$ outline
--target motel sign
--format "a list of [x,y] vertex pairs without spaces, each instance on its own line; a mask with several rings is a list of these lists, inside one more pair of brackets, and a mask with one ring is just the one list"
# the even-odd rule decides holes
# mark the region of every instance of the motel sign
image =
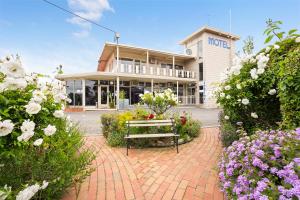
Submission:
[[208,43],[211,45],[217,46],[222,48],[229,49],[230,49],[230,47],[227,42],[227,41],[219,39],[214,38],[212,37],[208,37]]

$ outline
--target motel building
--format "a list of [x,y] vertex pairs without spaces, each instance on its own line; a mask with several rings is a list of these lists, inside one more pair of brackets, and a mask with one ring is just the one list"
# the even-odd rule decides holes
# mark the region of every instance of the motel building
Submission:
[[168,88],[172,89],[177,96],[179,105],[192,106],[196,106],[206,108],[216,108],[217,106],[215,99],[211,97],[216,83],[220,81],[221,75],[230,64],[235,52],[235,41],[239,40],[238,36],[209,27],[203,27],[188,36],[180,42],[184,49],[183,54],[169,52],[129,45],[106,42],[98,62],[97,71],[84,73],[70,74],[62,74],[57,76],[58,79],[65,81],[68,95],[72,102],[67,106],[71,110],[84,110],[107,109],[115,105],[115,109],[124,109],[138,103],[140,99],[139,95],[148,92],[161,92]]

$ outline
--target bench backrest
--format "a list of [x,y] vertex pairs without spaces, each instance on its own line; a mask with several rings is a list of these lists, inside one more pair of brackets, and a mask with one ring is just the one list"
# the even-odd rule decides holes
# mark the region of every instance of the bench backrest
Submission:
[[134,120],[126,121],[126,125],[129,127],[147,127],[164,126],[174,126],[174,119],[168,119],[166,120]]

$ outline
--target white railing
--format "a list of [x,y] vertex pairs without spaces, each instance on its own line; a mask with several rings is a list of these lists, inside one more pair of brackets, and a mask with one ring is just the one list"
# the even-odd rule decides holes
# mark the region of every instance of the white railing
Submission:
[[178,96],[178,103],[181,105],[191,105],[196,104],[196,100],[195,95],[190,95],[186,96]]
[[132,74],[141,74],[148,75],[165,76],[183,78],[195,78],[195,72],[186,70],[180,70],[176,69],[174,70],[172,69],[162,68],[158,65],[149,64],[148,68],[146,64],[136,64],[128,62],[124,62],[120,61],[119,68],[117,66],[115,61],[114,63],[113,72],[125,73]]

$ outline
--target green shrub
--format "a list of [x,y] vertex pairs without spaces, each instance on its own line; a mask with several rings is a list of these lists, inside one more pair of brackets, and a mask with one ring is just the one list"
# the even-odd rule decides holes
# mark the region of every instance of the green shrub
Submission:
[[225,120],[224,117],[224,113],[222,112],[220,112],[219,116],[220,128],[221,140],[224,146],[226,147],[230,145],[235,141],[239,139],[239,134],[237,132],[237,127],[230,122],[229,120]]
[[[241,58],[238,57],[234,59],[232,67],[228,70],[227,75],[216,93],[217,101],[223,109],[224,113],[224,119],[221,130],[228,132],[223,134],[226,145],[230,144],[234,139],[239,139],[235,132],[237,122],[243,122],[243,127],[249,135],[253,134],[256,130],[263,129],[261,130],[284,128],[293,129],[300,126],[300,61],[300,37],[294,30],[289,32],[285,39],[283,33],[277,34],[279,40],[274,45],[270,45],[263,49],[256,55],[246,55]],[[277,27],[275,30],[266,29],[266,33],[270,34],[279,29],[276,25],[270,25],[270,27]],[[274,36],[268,35],[267,42]]]
[[63,109],[65,104],[68,99],[61,82],[55,80],[51,83],[43,84],[37,84],[38,78],[36,75],[27,76],[18,59],[10,58],[0,62],[0,152],[0,193],[6,191],[0,198],[5,200],[4,195],[8,199],[21,199],[23,193],[30,190],[33,199],[60,199],[67,188],[78,184],[91,173],[91,169],[89,165],[94,158],[93,154],[90,151],[83,148],[84,140],[77,127],[73,125],[64,115]]
[[192,119],[191,116],[184,113],[182,116],[176,115],[175,118],[177,133],[181,136],[179,137],[185,140],[183,141],[187,141],[193,138],[198,137],[200,133],[201,125],[200,121]]

